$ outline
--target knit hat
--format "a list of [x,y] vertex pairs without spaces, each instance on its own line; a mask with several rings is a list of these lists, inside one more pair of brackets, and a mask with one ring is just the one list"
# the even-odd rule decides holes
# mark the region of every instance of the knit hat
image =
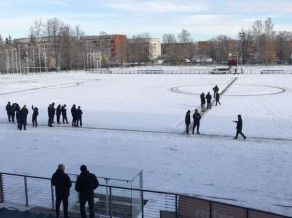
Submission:
[[85,172],[87,169],[88,168],[84,165],[80,165],[82,166],[80,168],[81,172]]

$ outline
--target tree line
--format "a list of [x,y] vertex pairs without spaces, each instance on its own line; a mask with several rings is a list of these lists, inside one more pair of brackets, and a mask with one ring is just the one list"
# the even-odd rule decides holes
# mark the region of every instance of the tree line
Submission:
[[[125,44],[121,43],[119,45],[127,49],[120,49],[121,52],[127,52],[119,58],[114,57],[112,52],[110,52],[111,46],[106,37],[98,42],[81,40],[85,35],[84,31],[78,25],[73,27],[56,18],[51,18],[44,22],[41,20],[36,20],[29,30],[28,42],[24,43],[19,39],[13,39],[10,37],[3,39],[0,34],[0,72],[22,69],[34,69],[52,66],[59,67],[65,70],[76,70],[83,69],[94,63],[90,61],[89,56],[100,59],[99,67],[107,67],[113,64],[118,65],[125,63],[139,63],[152,61],[150,55],[152,47],[147,39],[151,39],[151,34],[147,32],[135,35],[128,39]],[[291,63],[292,45],[292,32],[286,31],[282,31],[276,32],[271,17],[264,20],[256,20],[250,28],[240,30],[237,38],[235,39],[225,35],[219,35],[205,41],[194,42],[189,31],[184,29],[176,36],[171,33],[165,33],[162,37],[162,55],[158,58],[170,63],[180,63],[187,59],[191,60],[198,59],[210,58],[218,63],[226,62],[232,56],[239,60],[244,64],[273,64],[277,63],[284,64]],[[108,35],[104,32],[100,32],[99,37]],[[126,61],[121,57],[126,55]],[[39,42],[42,37],[42,43]]]

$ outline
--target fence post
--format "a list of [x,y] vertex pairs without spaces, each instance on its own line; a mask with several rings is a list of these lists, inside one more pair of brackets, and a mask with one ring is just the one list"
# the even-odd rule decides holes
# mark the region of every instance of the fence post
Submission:
[[1,172],[0,175],[0,203],[4,203],[4,199],[3,184],[3,176]]
[[175,217],[178,218],[179,214],[178,216],[178,196],[176,193],[175,198]]
[[28,207],[28,193],[27,182],[27,178],[28,177],[24,176],[24,180],[25,190],[25,195],[26,207]]
[[141,206],[142,218],[144,218],[144,193],[142,189],[141,194]]
[[210,218],[214,217],[213,216],[212,211],[212,201],[210,201]]
[[110,194],[109,199],[110,203],[109,208],[110,217],[112,218],[112,187],[109,187],[109,190]]

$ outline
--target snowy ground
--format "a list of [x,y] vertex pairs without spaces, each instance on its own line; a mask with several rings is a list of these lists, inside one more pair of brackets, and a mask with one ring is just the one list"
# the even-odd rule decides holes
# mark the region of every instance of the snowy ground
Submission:
[[[57,164],[62,162],[69,168],[81,163],[142,169],[144,174],[144,188],[149,189],[204,196],[212,201],[215,197],[234,199],[226,202],[292,216],[292,174],[292,111],[292,75],[263,75],[259,74],[227,75],[113,75],[86,73],[63,73],[61,74],[27,75],[0,75],[0,142],[1,146],[0,161],[0,171],[49,177],[55,170]],[[182,133],[184,129],[184,115],[188,109],[193,110],[200,104],[199,93],[210,91],[217,84],[222,91],[237,76],[235,81],[221,98],[221,106],[215,106],[202,117],[200,132],[204,134],[187,136]],[[68,115],[72,104],[81,105],[83,112],[83,128],[73,128],[69,125],[51,128],[47,127],[47,106],[52,102],[67,105]],[[29,126],[27,131],[18,131],[15,124],[8,124],[5,109],[7,101],[25,104],[30,108],[32,104],[38,107],[40,112],[38,119],[40,125],[37,129]],[[244,124],[243,131],[248,137],[246,141],[232,139],[235,133],[235,125],[232,121],[237,119],[237,113],[242,115]],[[129,131],[119,131],[119,129],[140,130],[139,132]],[[29,124],[32,112],[30,109]]]

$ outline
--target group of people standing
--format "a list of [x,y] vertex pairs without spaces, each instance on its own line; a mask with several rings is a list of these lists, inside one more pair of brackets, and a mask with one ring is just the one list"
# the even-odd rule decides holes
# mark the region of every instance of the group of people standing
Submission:
[[[211,109],[211,104],[212,96],[209,91],[206,95],[205,95],[203,91],[200,95],[201,107],[202,112],[206,111],[205,110],[206,100],[207,102],[207,109]],[[214,92],[213,96],[215,99],[215,106],[217,106],[218,102],[221,106],[220,99],[219,87],[216,85],[217,86],[213,87],[213,92]]]
[[[96,176],[88,171],[86,165],[81,165],[80,169],[81,173],[77,178],[75,185],[75,189],[79,194],[80,214],[82,218],[86,218],[86,213],[85,206],[87,202],[89,207],[90,218],[93,218],[95,213],[94,210],[94,190],[99,187],[99,182]],[[70,193],[70,188],[72,187],[72,183],[68,174],[65,173],[65,168],[64,164],[59,164],[57,170],[52,176],[51,180],[51,184],[55,187],[55,193],[56,197],[55,206],[56,217],[59,218],[60,216],[60,206],[63,202],[63,208],[64,218],[68,218],[68,200]]]
[[[201,111],[203,112],[205,111],[205,107],[206,101],[207,99],[207,109],[211,109],[211,103],[212,97],[209,91],[205,97],[204,91],[200,96],[201,102]],[[196,127],[197,129],[197,133],[200,134],[199,127],[200,129],[200,124],[201,116],[197,109],[195,109],[195,111],[192,117],[193,117],[193,123],[192,130],[192,134],[194,134],[195,130]],[[242,132],[243,121],[242,120],[241,115],[238,115],[238,120],[236,121],[232,121],[235,122],[237,124],[236,127],[236,135],[233,139],[237,139],[239,134],[244,138],[245,141],[246,137]],[[189,109],[186,113],[185,117],[186,131],[185,129],[186,134],[190,134],[189,131],[191,123],[191,112]],[[215,106],[217,106],[218,102],[221,106],[220,100],[219,87],[216,85],[217,86],[213,87],[214,95],[213,95],[216,101]]]
[[[8,121],[14,123],[16,117],[17,126],[19,130],[23,130],[22,129],[26,130],[27,122],[27,117],[29,113],[28,109],[27,108],[25,104],[21,109],[18,103],[13,103],[12,105],[9,101],[5,108],[7,113],[8,119]],[[56,114],[56,118],[57,124],[61,124],[61,114],[62,116],[62,123],[64,124],[68,124],[66,104],[63,105],[59,104],[56,109],[55,107],[55,103],[53,101],[48,107],[48,126],[52,127],[54,122],[55,116]],[[71,109],[72,121],[72,126],[81,127],[82,125],[82,115],[83,113],[80,106],[76,107],[76,106],[74,103]],[[39,112],[38,108],[32,105],[32,126],[37,128],[38,124],[37,118],[39,114]]]
[[[56,114],[56,118],[57,124],[61,124],[61,114],[62,116],[62,122],[63,124],[67,124],[69,123],[67,117],[67,111],[66,104],[63,105],[59,104],[56,109],[54,101],[53,103],[49,104],[48,109],[48,126],[52,127],[54,122],[54,118]],[[82,115],[83,113],[80,106],[79,105],[77,109],[75,104],[73,104],[73,106],[71,108],[72,122],[72,126],[76,126],[76,127],[80,126],[81,128],[82,124]]]
[[8,102],[5,108],[7,113],[8,119],[8,121],[14,123],[16,119],[18,129],[21,130],[23,129],[26,130],[27,122],[28,109],[27,109],[25,104],[21,109],[19,105],[20,104],[15,103],[11,104],[12,103]]

